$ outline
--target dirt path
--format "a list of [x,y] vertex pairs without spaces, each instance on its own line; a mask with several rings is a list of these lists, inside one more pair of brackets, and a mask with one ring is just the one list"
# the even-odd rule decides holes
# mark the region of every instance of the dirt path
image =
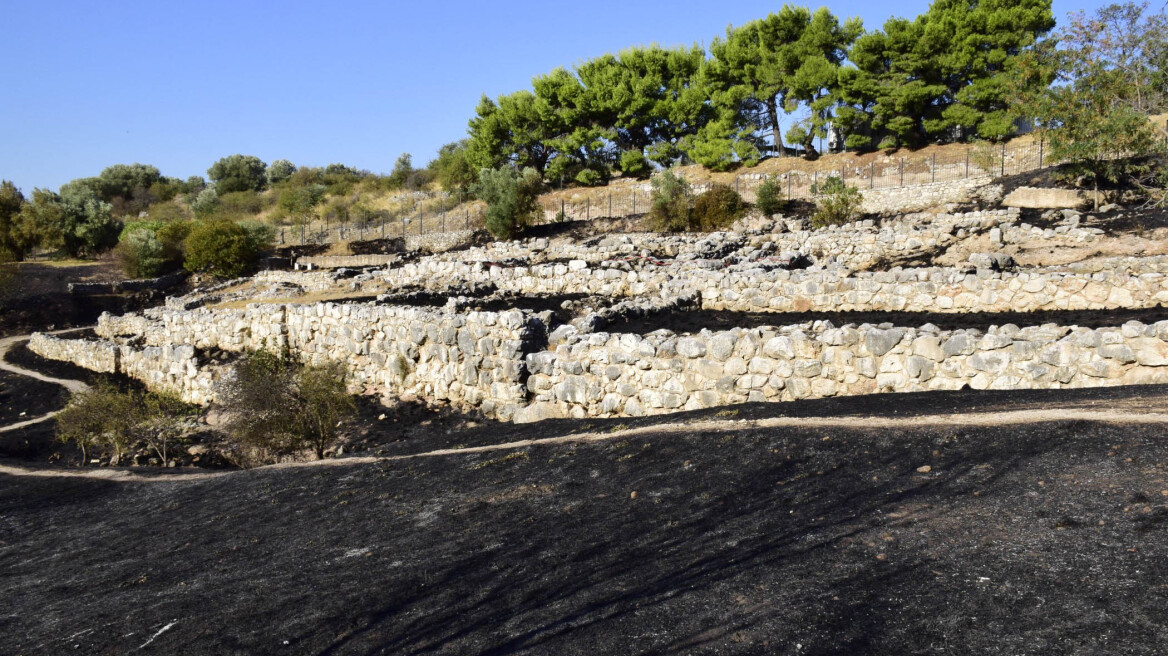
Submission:
[[[45,382],[61,385],[71,392],[79,392],[88,389],[88,385],[82,381],[50,377],[31,370],[8,363],[5,359],[8,351],[15,343],[28,339],[30,335],[20,335],[0,339],[0,370],[6,371],[36,379]],[[47,421],[56,416],[61,411],[55,411],[44,415],[6,426],[0,427],[0,433],[16,430]],[[69,332],[76,329],[69,329],[55,332],[50,334]]]
[[[573,443],[590,443],[641,436],[679,434],[697,432],[729,432],[755,429],[810,428],[873,429],[917,428],[927,426],[999,426],[1064,421],[1084,421],[1120,425],[1168,424],[1168,413],[1067,408],[1023,410],[966,414],[962,413],[924,415],[907,417],[779,417],[754,420],[727,419],[698,422],[672,422],[617,431],[575,433],[562,436],[518,441],[474,447],[441,449],[415,454],[379,457],[365,456],[272,465],[257,469],[279,469],[346,466],[462,454],[483,453]],[[126,482],[194,481],[242,473],[238,470],[190,473],[141,473],[126,469],[67,470],[58,468],[36,469],[0,464],[0,474],[39,477],[77,477]]]

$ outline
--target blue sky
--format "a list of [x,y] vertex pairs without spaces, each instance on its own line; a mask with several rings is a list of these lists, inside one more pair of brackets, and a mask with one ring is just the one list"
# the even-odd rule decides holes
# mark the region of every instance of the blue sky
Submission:
[[[0,52],[7,78],[0,88],[0,178],[12,180],[28,194],[34,186],[52,188],[115,163],[150,162],[172,177],[201,176],[215,159],[238,152],[314,166],[337,162],[378,172],[390,170],[399,153],[412,152],[416,166],[426,163],[442,144],[463,138],[477,98],[527,88],[533,75],[637,44],[706,44],[731,24],[741,24],[780,8],[781,3],[744,0],[726,4],[708,1],[474,2],[174,2],[0,0],[5,26]],[[928,8],[925,0],[883,4],[850,0],[826,5],[839,17],[860,16],[868,28],[878,27],[889,15],[914,16]],[[1070,10],[1092,10],[1103,3],[1092,0],[1054,2],[1055,17],[1061,22]]]

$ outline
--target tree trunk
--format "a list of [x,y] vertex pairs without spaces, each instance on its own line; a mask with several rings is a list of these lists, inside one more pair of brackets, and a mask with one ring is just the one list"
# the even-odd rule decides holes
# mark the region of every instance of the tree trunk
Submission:
[[778,109],[776,97],[771,96],[766,103],[770,121],[774,147],[777,155],[781,157],[786,155],[783,142],[781,135],[780,120],[778,114]]

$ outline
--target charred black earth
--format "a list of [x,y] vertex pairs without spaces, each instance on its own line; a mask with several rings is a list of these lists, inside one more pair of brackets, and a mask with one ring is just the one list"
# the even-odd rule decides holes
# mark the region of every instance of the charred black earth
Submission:
[[[1069,419],[1071,408],[1124,412],[1168,407],[1164,387],[1025,395],[896,395],[867,400],[861,415],[845,401],[750,406],[648,420],[569,422],[517,427],[494,425],[495,441],[588,432],[601,440],[381,461],[337,460],[330,464],[125,480],[0,474],[0,627],[5,653],[20,654],[424,654],[1158,654],[1168,642],[1168,431],[1161,421],[1110,423]],[[962,423],[913,419],[913,412],[966,411]]]

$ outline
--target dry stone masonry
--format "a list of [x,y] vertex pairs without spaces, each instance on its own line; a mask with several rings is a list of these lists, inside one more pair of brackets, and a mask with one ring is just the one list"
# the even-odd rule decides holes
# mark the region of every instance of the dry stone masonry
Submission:
[[[1047,229],[1021,223],[1018,209],[915,215],[813,231],[800,219],[753,217],[728,232],[698,235],[622,234],[579,242],[545,238],[498,243],[399,261],[386,259],[376,270],[268,272],[167,300],[166,305],[123,316],[102,315],[94,339],[35,335],[29,346],[39,354],[105,372],[119,372],[197,403],[210,403],[233,355],[260,348],[283,348],[304,362],[341,361],[350,369],[354,390],[386,396],[410,395],[476,409],[501,420],[530,421],[554,417],[637,416],[739,403],[902,391],[1079,387],[1168,382],[1168,321],[1089,329],[1051,324],[1032,326],[999,325],[983,331],[818,322],[677,334],[666,329],[643,334],[607,331],[622,319],[699,310],[760,313],[867,311],[972,313],[1153,308],[1168,303],[1168,257],[1120,257],[1054,267],[1020,269],[1001,253],[975,253],[964,266],[868,270],[877,263],[935,255],[975,237],[998,244],[1042,239],[1054,246],[1086,243],[1099,237],[1070,211]],[[566,323],[555,311],[522,306],[522,298],[541,299],[547,307],[587,305]],[[506,311],[476,310],[491,299],[516,300]],[[296,297],[321,296],[348,300],[296,303]]]

